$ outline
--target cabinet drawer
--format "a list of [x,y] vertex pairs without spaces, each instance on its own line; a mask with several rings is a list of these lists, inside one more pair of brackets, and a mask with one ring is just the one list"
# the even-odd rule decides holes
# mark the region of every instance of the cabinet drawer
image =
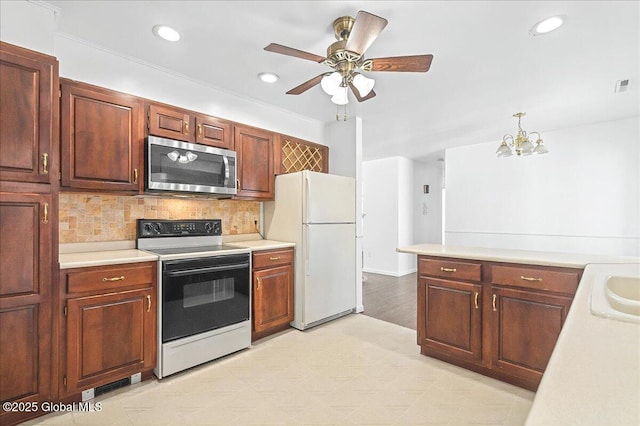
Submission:
[[253,269],[257,269],[287,264],[292,264],[294,259],[294,253],[293,249],[284,249],[282,250],[275,250],[256,252],[253,253]]
[[564,271],[549,270],[544,268],[527,267],[493,266],[491,284],[503,285],[533,289],[571,294],[575,294],[580,277],[581,271],[568,269]]
[[440,277],[461,279],[464,280],[481,281],[481,264],[461,262],[453,260],[454,261],[419,258],[419,271],[420,275],[426,275]]
[[102,292],[115,289],[151,283],[153,282],[153,265],[148,263],[133,265],[120,265],[104,267],[86,268],[73,271],[67,273],[67,293],[93,292],[98,291]]

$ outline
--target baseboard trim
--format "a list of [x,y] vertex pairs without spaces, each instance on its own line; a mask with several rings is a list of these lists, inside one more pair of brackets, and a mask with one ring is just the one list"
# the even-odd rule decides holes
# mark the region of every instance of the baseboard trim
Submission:
[[405,271],[399,272],[393,272],[384,270],[380,270],[371,268],[364,268],[362,269],[363,273],[371,273],[383,275],[396,277],[400,277],[411,274],[417,272],[417,269],[413,269]]

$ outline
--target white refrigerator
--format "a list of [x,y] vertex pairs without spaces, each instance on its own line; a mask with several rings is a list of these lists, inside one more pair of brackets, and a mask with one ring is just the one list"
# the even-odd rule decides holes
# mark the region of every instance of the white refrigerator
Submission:
[[355,178],[306,171],[276,176],[275,182],[275,201],[264,202],[265,239],[295,242],[294,316],[293,327],[303,330],[336,318],[354,311],[356,306],[356,239],[355,216]]

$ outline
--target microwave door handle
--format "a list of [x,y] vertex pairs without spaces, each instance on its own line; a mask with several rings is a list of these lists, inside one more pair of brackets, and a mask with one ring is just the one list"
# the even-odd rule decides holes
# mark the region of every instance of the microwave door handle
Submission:
[[224,187],[227,187],[230,175],[229,168],[229,164],[227,156],[223,156],[224,172],[224,177],[225,175],[224,182]]
[[244,263],[242,264],[232,265],[213,267],[190,269],[174,271],[167,271],[166,274],[167,277],[176,277],[195,274],[202,273],[216,272],[223,271],[241,269],[250,267],[248,263]]

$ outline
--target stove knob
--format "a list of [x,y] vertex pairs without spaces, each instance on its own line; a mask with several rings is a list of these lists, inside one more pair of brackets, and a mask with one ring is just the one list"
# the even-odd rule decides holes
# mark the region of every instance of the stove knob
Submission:
[[145,223],[144,226],[144,234],[149,235],[159,235],[160,233],[160,225],[157,223]]
[[212,233],[214,227],[212,222],[206,222],[204,226],[207,233]]

